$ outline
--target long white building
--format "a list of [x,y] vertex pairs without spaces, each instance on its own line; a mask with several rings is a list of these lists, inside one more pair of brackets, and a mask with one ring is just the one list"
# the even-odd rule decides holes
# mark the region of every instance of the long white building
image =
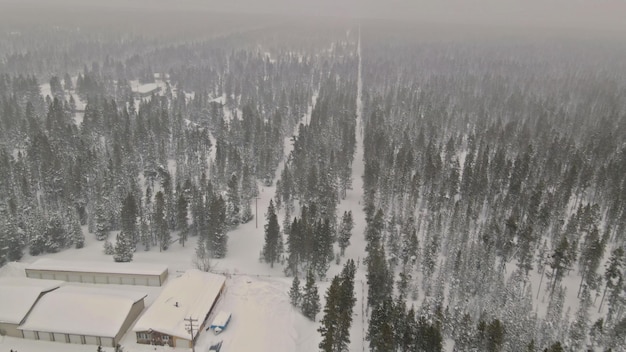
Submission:
[[17,328],[23,332],[23,338],[67,343],[99,345],[110,347],[115,347],[123,336],[143,310],[146,294],[134,291],[116,290],[98,287],[74,286],[64,286],[43,296],[34,307],[23,324]]
[[141,285],[146,286],[162,286],[167,279],[168,275],[168,269],[167,265],[140,263],[93,262],[87,261],[67,261],[44,258],[36,261],[25,268],[26,276],[30,278],[56,280],[71,282],[103,284]]

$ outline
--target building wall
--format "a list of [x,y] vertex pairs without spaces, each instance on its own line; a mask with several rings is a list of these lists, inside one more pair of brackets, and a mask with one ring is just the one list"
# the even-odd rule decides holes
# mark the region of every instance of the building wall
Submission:
[[17,329],[18,325],[16,324],[4,323],[0,323],[0,336],[4,336],[17,337],[22,338],[23,336],[22,331]]
[[78,271],[74,272],[61,271],[43,270],[25,269],[26,276],[30,278],[60,280],[68,282],[107,284],[139,285],[152,286],[161,286],[167,277],[167,270],[159,275],[126,274],[108,273],[104,273],[82,272]]
[[94,336],[80,335],[73,335],[62,333],[50,333],[46,332],[25,330],[23,332],[17,329],[19,335],[15,337],[23,337],[29,339],[35,339],[51,341],[53,340],[58,342],[78,344],[101,345],[107,347],[115,347],[121,340],[128,329],[134,322],[144,309],[144,299],[141,299],[133,304],[127,316],[118,333],[115,337]]
[[115,337],[115,343],[119,343],[124,335],[130,327],[135,321],[142,312],[145,306],[144,299],[141,299],[133,304],[130,310],[128,315],[118,333]]
[[[175,337],[167,334],[163,334],[157,331],[151,331],[136,332],[137,343],[144,344],[159,345],[164,346],[162,345],[167,345],[174,348],[174,343]],[[139,339],[139,333],[143,333],[147,335],[148,339]]]
[[173,347],[182,348],[191,348],[192,346],[191,340],[189,339],[185,339],[177,337],[174,337],[173,341]]

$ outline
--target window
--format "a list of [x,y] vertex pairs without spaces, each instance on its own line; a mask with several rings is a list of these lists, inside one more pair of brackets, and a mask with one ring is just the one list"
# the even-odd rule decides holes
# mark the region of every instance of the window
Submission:
[[138,332],[137,334],[137,338],[141,340],[148,340],[149,338],[148,334],[144,332]]
[[165,341],[169,341],[170,337],[169,335],[162,335],[162,340]]

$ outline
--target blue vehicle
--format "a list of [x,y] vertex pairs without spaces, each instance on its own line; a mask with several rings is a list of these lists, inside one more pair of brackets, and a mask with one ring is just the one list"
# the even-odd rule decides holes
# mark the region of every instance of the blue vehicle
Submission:
[[213,329],[216,335],[220,333],[227,327],[229,322],[230,322],[231,317],[231,313],[222,311],[218,313],[218,314],[214,319],[212,323],[209,327],[209,329]]

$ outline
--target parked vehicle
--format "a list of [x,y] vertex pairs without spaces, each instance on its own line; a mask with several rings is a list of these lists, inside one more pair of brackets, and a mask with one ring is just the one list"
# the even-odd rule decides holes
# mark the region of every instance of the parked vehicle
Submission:
[[220,311],[216,317],[214,318],[213,322],[209,327],[209,329],[213,329],[216,335],[220,333],[227,327],[229,322],[230,322],[231,317],[231,313],[230,312]]

